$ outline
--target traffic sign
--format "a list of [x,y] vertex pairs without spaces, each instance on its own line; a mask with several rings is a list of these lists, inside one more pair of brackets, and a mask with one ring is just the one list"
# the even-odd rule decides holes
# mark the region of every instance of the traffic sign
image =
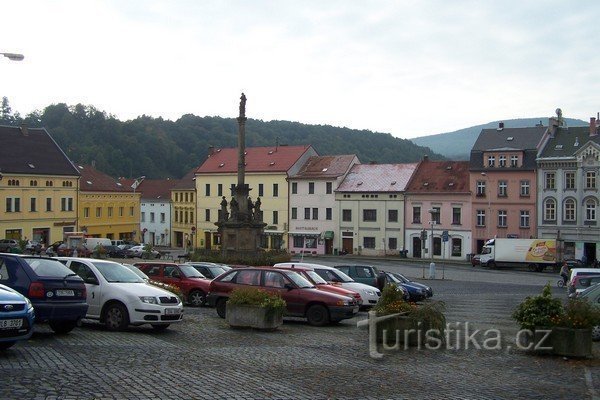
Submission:
[[447,230],[446,230],[442,232],[442,238],[443,242],[447,242],[449,239],[449,234]]

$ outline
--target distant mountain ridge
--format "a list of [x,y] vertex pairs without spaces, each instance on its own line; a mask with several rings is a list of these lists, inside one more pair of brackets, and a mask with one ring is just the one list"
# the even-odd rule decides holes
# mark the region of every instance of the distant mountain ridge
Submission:
[[[546,127],[548,123],[548,117],[541,117],[537,118],[528,118],[504,120],[495,121],[484,124],[462,129],[456,131],[419,137],[411,139],[416,145],[427,147],[433,152],[440,154],[449,159],[456,160],[468,160],[470,155],[470,151],[482,129],[488,129],[497,128],[500,122],[504,122],[504,128],[515,128],[532,127],[541,123]],[[565,118],[567,126],[587,126],[588,122],[577,119]]]

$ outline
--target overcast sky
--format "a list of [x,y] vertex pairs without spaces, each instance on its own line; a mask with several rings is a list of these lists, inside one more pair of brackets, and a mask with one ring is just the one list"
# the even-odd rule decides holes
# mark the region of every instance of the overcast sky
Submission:
[[565,117],[587,120],[600,110],[600,3],[596,1],[448,1],[260,0],[244,1],[216,0],[162,1],[23,0],[1,2],[0,52],[18,52],[26,56],[20,63],[0,57],[0,97],[7,96],[14,111],[26,114],[54,103],[92,105],[125,121],[143,114],[175,120],[187,113],[203,116],[237,117],[240,92],[247,95],[247,117],[265,120],[286,120],[372,130],[407,138],[447,132],[496,120],[526,117],[550,117],[559,106]]

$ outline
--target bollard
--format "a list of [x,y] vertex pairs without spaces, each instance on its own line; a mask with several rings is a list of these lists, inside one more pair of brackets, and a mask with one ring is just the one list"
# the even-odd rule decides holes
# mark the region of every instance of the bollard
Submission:
[[435,263],[433,262],[431,262],[429,268],[429,278],[427,279],[435,279]]

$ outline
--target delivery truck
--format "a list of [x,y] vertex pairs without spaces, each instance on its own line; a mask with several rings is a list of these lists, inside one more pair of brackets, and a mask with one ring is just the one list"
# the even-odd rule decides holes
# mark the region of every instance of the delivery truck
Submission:
[[480,262],[482,266],[491,268],[500,267],[513,267],[524,266],[533,271],[541,272],[548,266],[555,267],[559,262],[557,255],[557,244],[556,240],[548,239],[515,239],[495,238],[486,242],[481,253]]

